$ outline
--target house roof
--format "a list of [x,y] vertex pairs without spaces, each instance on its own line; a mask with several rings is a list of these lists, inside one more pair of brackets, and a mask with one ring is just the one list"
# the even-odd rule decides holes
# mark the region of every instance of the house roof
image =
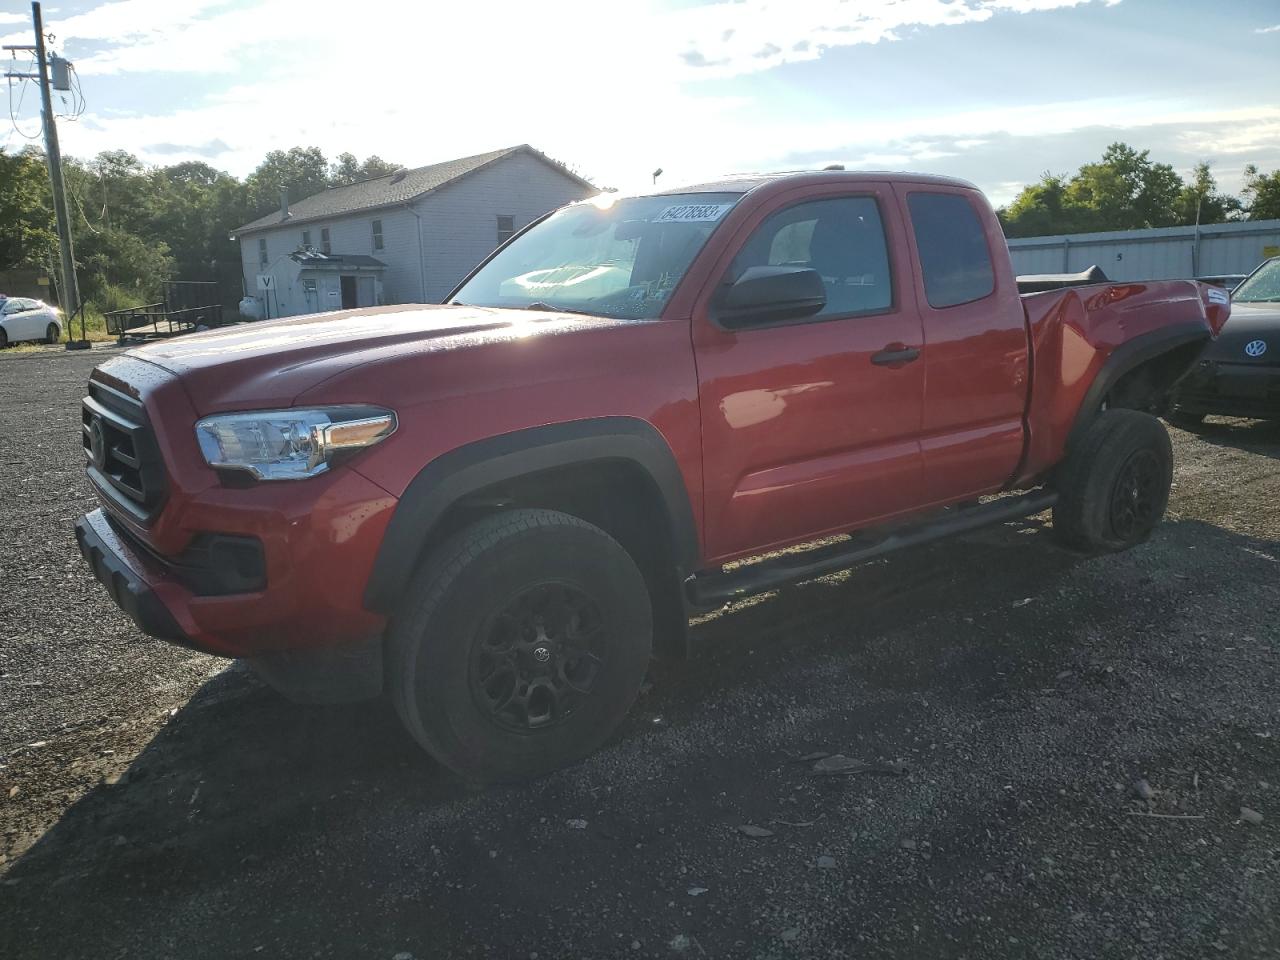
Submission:
[[593,190],[593,185],[527,144],[407,170],[400,170],[388,175],[330,188],[291,204],[288,217],[283,219],[278,209],[238,228],[234,233],[240,235],[281,226],[299,224],[402,204],[457,181],[484,167],[517,153],[527,153],[554,167],[564,175]]

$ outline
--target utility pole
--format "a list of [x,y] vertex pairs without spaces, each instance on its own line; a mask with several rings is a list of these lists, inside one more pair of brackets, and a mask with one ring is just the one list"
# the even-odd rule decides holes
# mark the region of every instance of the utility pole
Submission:
[[[42,110],[42,124],[61,252],[62,282],[59,289],[64,319],[67,326],[68,348],[72,347],[70,328],[71,318],[80,307],[78,284],[75,269],[69,213],[67,209],[61,157],[54,114],[52,107],[41,7],[39,0],[32,0],[32,13],[35,36],[35,46],[6,46],[5,49],[35,51],[37,63],[37,74],[5,74],[9,76],[37,80],[40,87]],[[81,340],[80,344],[88,346],[87,341]]]

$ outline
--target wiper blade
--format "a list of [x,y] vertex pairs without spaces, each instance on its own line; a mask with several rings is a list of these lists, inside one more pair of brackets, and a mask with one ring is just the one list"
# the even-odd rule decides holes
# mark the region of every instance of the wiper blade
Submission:
[[529,310],[534,310],[592,316],[595,315],[589,311],[563,307],[553,305],[543,301],[536,301],[527,305],[524,309]]

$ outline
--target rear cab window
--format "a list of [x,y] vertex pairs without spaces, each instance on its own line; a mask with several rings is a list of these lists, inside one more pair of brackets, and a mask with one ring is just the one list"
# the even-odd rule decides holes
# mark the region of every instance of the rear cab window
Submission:
[[911,192],[907,199],[927,300],[932,308],[941,309],[981,300],[994,292],[995,282],[992,258],[982,221],[970,200],[962,195],[945,193]]

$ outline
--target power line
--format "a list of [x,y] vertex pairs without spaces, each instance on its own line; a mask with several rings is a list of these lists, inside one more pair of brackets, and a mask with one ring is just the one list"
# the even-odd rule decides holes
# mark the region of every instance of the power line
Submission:
[[26,140],[38,140],[42,134],[39,130],[34,134],[28,134],[22,129],[18,120],[18,116],[21,112],[28,81],[23,78],[18,78],[20,91],[17,106],[14,105],[13,97],[14,77],[8,77],[8,102],[10,119],[14,130]]

